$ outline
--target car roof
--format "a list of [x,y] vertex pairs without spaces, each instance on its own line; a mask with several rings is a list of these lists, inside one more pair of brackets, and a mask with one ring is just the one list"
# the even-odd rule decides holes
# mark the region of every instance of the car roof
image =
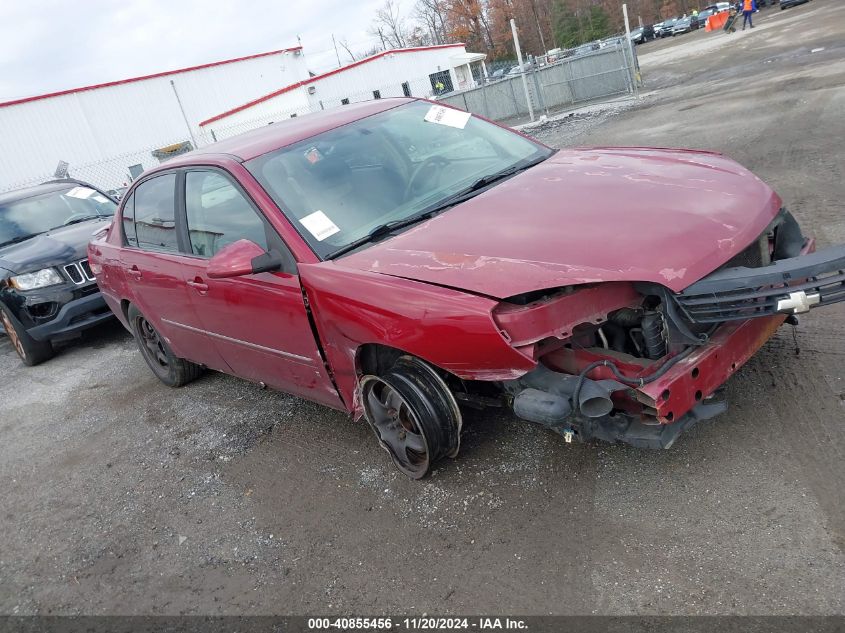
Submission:
[[350,104],[322,111],[289,118],[209,145],[168,160],[162,166],[170,167],[193,163],[207,155],[229,155],[245,161],[314,136],[321,133],[396,107],[419,100],[412,98],[385,98]]
[[0,204],[4,204],[12,202],[42,194],[64,190],[74,186],[84,186],[94,188],[84,182],[71,179],[49,181],[41,184],[2,193],[0,193]]

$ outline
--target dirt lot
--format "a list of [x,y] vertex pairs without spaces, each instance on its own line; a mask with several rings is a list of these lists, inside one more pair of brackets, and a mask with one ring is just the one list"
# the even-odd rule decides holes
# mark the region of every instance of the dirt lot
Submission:
[[[845,308],[841,305],[804,318],[795,343],[787,327],[729,383],[730,413],[691,431],[670,451],[650,452],[621,446],[565,444],[559,436],[503,414],[470,414],[460,459],[445,463],[425,482],[412,483],[396,473],[364,424],[353,424],[336,412],[214,373],[181,390],[169,390],[153,379],[128,335],[117,325],[99,330],[37,369],[20,366],[6,339],[0,339],[0,476],[3,482],[0,560],[0,613],[17,613],[407,613],[833,614],[845,612],[845,433],[843,429]],[[755,30],[734,35],[695,33],[640,48],[645,97],[621,112],[574,116],[534,131],[551,145],[605,144],[697,147],[725,151],[772,184],[821,245],[845,241],[845,5],[838,0],[817,0],[793,10],[760,12]]]

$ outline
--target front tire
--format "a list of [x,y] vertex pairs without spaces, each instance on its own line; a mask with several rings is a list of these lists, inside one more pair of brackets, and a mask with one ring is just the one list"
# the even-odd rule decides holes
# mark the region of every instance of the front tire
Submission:
[[155,328],[134,305],[130,305],[127,311],[127,315],[132,331],[144,360],[159,380],[170,387],[180,387],[198,378],[203,372],[203,367],[174,355],[168,344]]
[[50,341],[39,341],[31,337],[23,326],[8,310],[5,306],[0,305],[0,319],[14,349],[23,363],[29,366],[35,366],[53,357],[55,353]]
[[453,457],[458,453],[461,427],[461,415],[454,398],[442,378],[429,366],[416,358],[403,356],[383,376],[365,375],[361,381],[362,401],[366,416],[380,444],[390,455],[395,466],[409,478],[417,480],[427,476],[434,464],[444,457]]

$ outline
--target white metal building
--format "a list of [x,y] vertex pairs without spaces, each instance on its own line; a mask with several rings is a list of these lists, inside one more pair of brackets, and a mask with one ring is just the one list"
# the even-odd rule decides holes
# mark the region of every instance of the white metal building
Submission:
[[[309,76],[301,46],[229,60],[0,103],[0,190],[15,188],[53,174],[60,160],[70,163],[70,175],[88,179],[105,188],[117,187],[141,169],[151,167],[185,143],[202,144],[198,136],[200,122],[221,111],[265,94],[281,85],[305,79]],[[79,173],[78,167],[102,162],[101,168]],[[157,148],[165,151],[152,155]]]
[[463,44],[455,44],[399,49],[386,51],[319,75],[284,86],[259,98],[222,112],[201,122],[202,138],[210,142],[235,135],[249,129],[293,116],[354,102],[394,96],[408,96],[431,97],[442,93],[476,87],[470,64],[478,64],[483,68],[484,54],[467,53]]
[[344,103],[405,94],[424,97],[474,87],[471,64],[483,63],[484,55],[467,53],[462,44],[389,50],[319,75],[309,73],[301,46],[251,56],[0,103],[0,191],[28,185],[52,177],[60,160],[69,163],[69,175],[111,190],[171,156],[274,121],[315,110],[337,107]]

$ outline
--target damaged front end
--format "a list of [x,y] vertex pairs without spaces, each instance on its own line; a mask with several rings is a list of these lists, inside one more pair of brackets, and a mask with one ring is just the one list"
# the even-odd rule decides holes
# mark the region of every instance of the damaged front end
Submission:
[[754,243],[712,274],[676,293],[659,284],[618,282],[563,288],[513,297],[500,303],[492,314],[502,333],[517,350],[536,361],[537,368],[516,380],[503,382],[503,390],[517,416],[558,431],[567,441],[596,439],[624,442],[641,448],[669,448],[684,429],[726,411],[727,404],[719,395],[722,384],[762,346],[785,320],[797,323],[796,313],[845,300],[845,245],[814,252],[814,241],[805,239],[792,216],[784,209]]

